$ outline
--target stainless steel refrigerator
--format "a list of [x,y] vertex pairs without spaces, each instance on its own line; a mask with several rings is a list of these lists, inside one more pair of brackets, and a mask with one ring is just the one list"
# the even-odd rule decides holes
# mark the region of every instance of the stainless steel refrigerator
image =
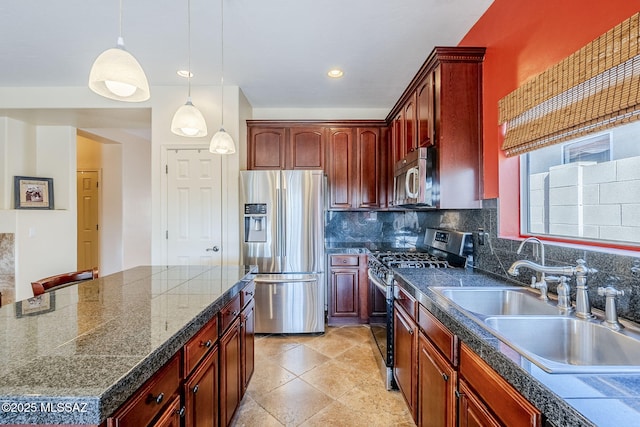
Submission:
[[244,264],[258,265],[256,288],[255,333],[311,333],[324,332],[325,291],[324,266],[324,176],[322,171],[312,170],[241,171],[241,206],[243,218],[242,248]]

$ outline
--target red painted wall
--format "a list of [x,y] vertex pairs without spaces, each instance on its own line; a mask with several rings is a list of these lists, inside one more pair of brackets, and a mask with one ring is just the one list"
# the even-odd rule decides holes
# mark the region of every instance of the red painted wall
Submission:
[[487,48],[483,73],[483,134],[484,198],[500,197],[500,235],[505,236],[517,236],[519,232],[517,158],[505,158],[499,148],[502,142],[498,122],[498,101],[520,85],[572,53],[640,10],[640,0],[493,0],[495,1],[461,41],[460,46],[483,46]]

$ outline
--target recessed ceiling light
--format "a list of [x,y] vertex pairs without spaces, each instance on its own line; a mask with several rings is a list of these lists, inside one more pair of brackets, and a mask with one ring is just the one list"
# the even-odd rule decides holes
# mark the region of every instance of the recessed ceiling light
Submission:
[[327,75],[332,78],[339,78],[343,76],[344,74],[344,73],[341,69],[337,68],[335,68],[328,71]]
[[191,71],[191,73],[187,70],[178,70],[177,72],[178,76],[185,78],[189,77],[193,77],[193,73]]

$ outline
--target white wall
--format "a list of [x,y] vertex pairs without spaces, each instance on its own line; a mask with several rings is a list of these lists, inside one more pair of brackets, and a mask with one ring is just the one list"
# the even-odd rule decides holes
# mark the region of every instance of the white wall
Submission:
[[[166,150],[176,147],[202,147],[205,151],[204,155],[213,155],[207,152],[212,135],[221,127],[221,96],[220,87],[214,86],[192,87],[192,102],[200,109],[207,122],[208,136],[200,138],[185,138],[174,135],[170,130],[170,123],[176,109],[186,101],[184,87],[170,87],[154,88],[152,96],[152,138],[151,159],[152,169],[151,174],[152,214],[152,264],[166,263],[166,244],[165,233],[167,220],[166,215],[166,177],[164,170]],[[224,155],[223,168],[222,196],[223,210],[222,263],[227,264],[236,264],[240,261],[238,179],[242,146],[246,145],[246,134],[241,137],[241,126],[246,133],[244,122],[240,124],[239,114],[241,93],[237,86],[224,86],[224,128],[233,137],[237,150],[233,155]]]

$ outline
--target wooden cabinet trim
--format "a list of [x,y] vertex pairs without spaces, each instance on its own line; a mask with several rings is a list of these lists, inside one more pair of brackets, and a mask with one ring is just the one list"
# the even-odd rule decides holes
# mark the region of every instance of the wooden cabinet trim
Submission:
[[[417,392],[418,380],[417,382],[418,354],[417,349],[418,337],[417,328],[414,322],[401,306],[396,302],[394,306],[394,363],[393,374],[397,384],[408,406],[414,421],[417,419]],[[406,362],[410,366],[403,366]],[[410,342],[402,342],[406,340]]]
[[473,427],[477,426],[490,427],[502,427],[500,423],[496,420],[487,407],[475,394],[463,379],[459,379],[460,396],[459,403],[459,427]]
[[214,316],[195,336],[191,338],[184,347],[184,353],[183,357],[184,361],[184,376],[187,377],[207,353],[216,344],[218,337],[218,329],[217,318]]
[[419,305],[418,314],[418,325],[424,333],[436,347],[448,360],[453,366],[457,366],[458,362],[458,340],[457,336],[450,332],[448,328],[441,323],[438,319],[426,310],[423,306]]
[[331,266],[342,266],[355,267],[359,266],[360,262],[359,261],[360,259],[359,255],[331,255],[330,258]]
[[171,401],[173,396],[177,394],[180,384],[181,379],[180,364],[180,351],[150,379],[111,417],[107,418],[107,423],[108,427],[125,427],[129,426],[136,427],[143,425],[147,425],[161,413]]
[[399,286],[395,286],[396,292],[395,296],[394,301],[403,308],[406,314],[408,315],[412,322],[416,323],[416,316],[417,302],[409,293]]
[[460,374],[500,420],[506,425],[516,425],[541,426],[541,412],[539,411],[485,362],[462,342],[460,352]]
[[239,315],[241,311],[241,303],[240,294],[238,294],[230,301],[224,306],[220,312],[220,334],[221,336],[224,332],[233,322]]
[[218,404],[219,399],[218,392],[219,368],[218,361],[218,347],[216,345],[184,384],[183,389],[185,400],[185,427],[198,427],[198,425],[204,425],[217,426],[219,413]]
[[[420,332],[418,340],[418,414],[418,425],[423,426],[456,427],[456,401],[457,373],[453,366],[441,354],[425,335]],[[432,379],[428,377],[430,368],[437,370]]]

